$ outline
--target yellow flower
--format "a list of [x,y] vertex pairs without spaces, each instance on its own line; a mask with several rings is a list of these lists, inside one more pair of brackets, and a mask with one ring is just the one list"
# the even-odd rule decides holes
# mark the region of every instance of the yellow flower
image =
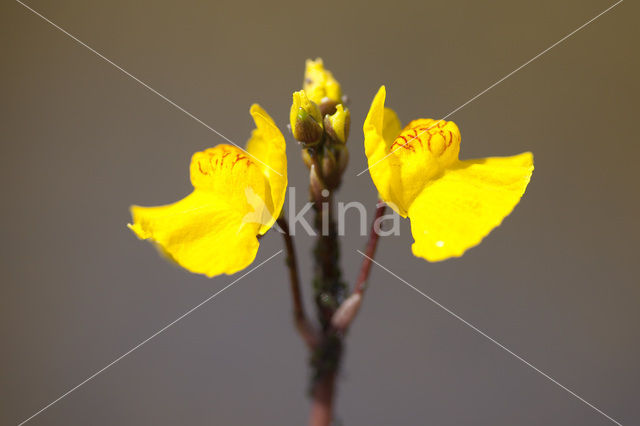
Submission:
[[194,188],[193,192],[178,202],[164,206],[150,207],[131,206],[133,224],[128,225],[139,238],[153,241],[165,255],[189,271],[204,274],[210,277],[224,273],[232,274],[245,268],[255,259],[259,244],[257,237],[270,229],[280,214],[284,201],[287,184],[287,164],[284,137],[268,114],[259,105],[255,104],[249,109],[256,125],[247,144],[247,152],[231,145],[222,144],[193,155],[190,167],[191,182]]
[[365,152],[368,159],[369,171],[381,198],[403,217],[410,217],[412,234],[415,241],[412,246],[413,254],[429,261],[438,261],[460,256],[468,249],[476,245],[510,213],[521,198],[529,182],[533,169],[533,155],[529,152],[510,157],[496,157],[462,161],[458,159],[461,137],[458,127],[452,122],[423,119],[413,120],[403,129],[395,112],[384,106],[386,91],[383,85],[375,96],[363,127],[365,138]]
[[303,84],[303,88],[309,99],[319,105],[327,98],[335,103],[342,103],[342,94],[341,87],[337,80],[333,77],[332,73],[324,68],[323,62],[321,58],[314,60],[307,59],[306,64],[305,75]]

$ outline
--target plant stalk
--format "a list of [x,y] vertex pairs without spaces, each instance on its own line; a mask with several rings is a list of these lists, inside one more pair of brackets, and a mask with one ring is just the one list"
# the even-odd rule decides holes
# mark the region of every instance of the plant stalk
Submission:
[[365,252],[365,256],[363,260],[359,274],[353,291],[354,293],[363,294],[366,288],[366,284],[369,276],[372,264],[372,259],[374,258],[379,238],[379,233],[377,232],[381,229],[376,229],[377,222],[385,212],[386,208],[386,204],[380,200],[378,202],[374,219],[372,223],[369,238]]
[[292,297],[294,322],[296,329],[309,348],[314,348],[317,344],[318,336],[314,328],[309,322],[305,312],[300,285],[296,254],[293,240],[291,236],[288,222],[283,216],[276,221],[283,232],[283,237],[287,254],[286,263],[289,271],[290,285]]
[[318,175],[318,155],[314,153],[311,171],[311,193],[314,204],[315,217],[314,224],[318,235],[314,250],[314,273],[313,286],[318,318],[321,326],[318,344],[314,349],[311,356],[312,373],[311,394],[313,398],[310,422],[312,426],[327,426],[331,424],[333,416],[333,403],[335,395],[335,380],[342,356],[343,348],[342,334],[336,333],[331,324],[332,316],[343,301],[347,286],[342,282],[342,273],[339,266],[340,253],[336,224],[333,217],[333,194],[328,191],[322,177]]

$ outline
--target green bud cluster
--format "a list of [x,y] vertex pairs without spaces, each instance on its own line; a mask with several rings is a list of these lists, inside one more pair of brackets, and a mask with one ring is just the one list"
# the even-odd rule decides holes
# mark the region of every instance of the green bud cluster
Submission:
[[309,99],[304,90],[293,93],[293,101],[290,113],[291,128],[294,138],[302,145],[302,158],[306,166],[311,170],[312,186],[332,190],[338,188],[341,182],[341,178],[347,166],[349,155],[346,145],[350,128],[350,111],[341,101],[337,102],[328,98],[322,99],[319,105]]

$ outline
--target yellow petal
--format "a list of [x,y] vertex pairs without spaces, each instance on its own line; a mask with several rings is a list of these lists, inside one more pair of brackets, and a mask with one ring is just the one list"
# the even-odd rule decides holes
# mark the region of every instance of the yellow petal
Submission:
[[381,86],[373,100],[370,109],[363,125],[365,152],[367,157],[370,175],[382,199],[386,201],[394,210],[398,211],[395,205],[395,201],[391,199],[391,166],[388,160],[389,149],[395,138],[399,134],[401,129],[401,125],[395,112],[389,108],[384,108],[386,93],[385,86]]
[[246,197],[248,190],[263,201],[264,207],[270,212],[274,212],[270,184],[263,171],[264,165],[240,149],[231,145],[221,144],[201,152],[196,152],[192,157],[190,168],[191,181],[194,188],[211,193],[221,202],[225,203],[232,209],[242,214],[253,211],[253,206]]
[[149,239],[156,243],[162,253],[191,272],[201,273],[211,277],[222,273],[231,274],[243,269],[251,263],[255,257],[258,247],[257,235],[266,232],[274,223],[282,208],[287,182],[286,148],[284,138],[267,113],[257,105],[252,105],[251,112],[257,127],[248,144],[250,153],[233,146],[224,144],[194,154],[190,166],[191,181],[195,189],[189,196],[173,204],[155,207],[132,206],[133,223],[128,226],[142,239]]
[[529,182],[533,169],[533,155],[527,152],[513,157],[489,158],[459,162],[445,171],[443,175],[429,183],[411,205],[408,214],[410,218],[412,234],[415,241],[412,247],[413,254],[431,261],[438,261],[453,257],[461,256],[466,250],[476,245],[510,213],[520,200]]
[[[270,116],[257,104],[253,104],[250,111],[256,126],[247,144],[247,149],[249,153],[259,159],[263,164],[257,163],[268,182],[270,189],[270,196],[271,202],[267,205],[271,214],[271,219],[265,222],[258,232],[262,235],[270,228],[280,215],[284,203],[287,186],[287,168],[286,145],[284,137]],[[260,196],[260,192],[256,191],[256,195]]]
[[325,97],[335,102],[342,102],[342,94],[341,87],[330,71],[325,69],[321,58],[318,58],[314,61],[309,59],[306,61],[305,76],[303,84],[303,88],[310,100],[319,105]]
[[418,119],[410,122],[396,137],[389,149],[389,155],[388,159],[391,169],[390,197],[397,206],[401,214],[406,215],[411,204],[429,182],[443,173],[446,168],[457,162],[460,144],[460,133],[455,123],[442,120],[424,119]]
[[428,182],[442,174],[446,168],[457,162],[461,138],[459,130],[455,123],[442,120],[424,119],[413,120],[403,130],[395,113],[390,109],[384,107],[386,92],[382,85],[373,101],[363,129],[365,134],[365,153],[368,159],[369,172],[381,198],[403,217],[407,216],[409,207]]
[[[383,138],[387,143],[390,146],[393,142],[402,129],[401,122],[393,109],[386,107],[384,109],[384,113],[382,130]],[[384,104],[384,98],[383,100],[383,106]]]
[[243,221],[244,213],[229,206],[227,202],[218,199],[212,191],[195,189],[191,194],[176,203],[164,206],[152,207],[131,206],[133,224],[129,226],[139,238],[154,241],[162,251],[177,263],[189,271],[206,275],[210,277],[224,273],[232,274],[247,267],[255,258],[259,244],[256,237],[259,224]]

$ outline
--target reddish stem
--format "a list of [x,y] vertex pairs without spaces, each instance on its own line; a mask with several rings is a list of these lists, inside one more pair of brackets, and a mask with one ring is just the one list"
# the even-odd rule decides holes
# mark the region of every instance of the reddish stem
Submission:
[[319,383],[317,383],[313,392],[313,399],[311,408],[309,426],[331,426],[333,415],[333,407],[335,384],[335,374],[327,374]]
[[290,285],[292,297],[293,305],[294,322],[297,330],[307,345],[312,349],[317,343],[317,334],[315,330],[309,322],[306,316],[300,286],[296,254],[294,244],[290,234],[288,222],[282,217],[276,221],[283,232],[283,237],[287,253],[287,264],[289,271]]
[[376,229],[377,221],[384,213],[386,209],[386,204],[380,200],[377,205],[375,216],[371,226],[371,230],[365,253],[366,256],[363,260],[361,268],[354,289],[354,293],[363,294],[366,288],[366,284],[372,265],[372,259],[374,258],[377,245],[379,239],[379,235]]

